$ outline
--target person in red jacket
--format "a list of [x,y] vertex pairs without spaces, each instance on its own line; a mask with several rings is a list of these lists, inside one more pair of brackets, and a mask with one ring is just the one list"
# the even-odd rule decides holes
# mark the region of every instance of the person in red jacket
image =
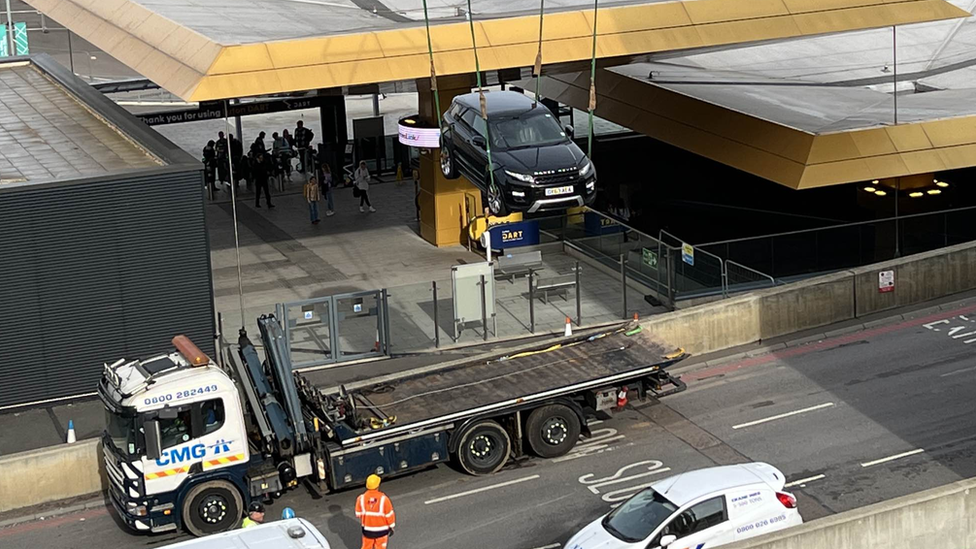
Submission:
[[368,477],[366,483],[367,490],[357,498],[355,514],[360,520],[362,528],[362,549],[386,549],[389,537],[393,535],[395,524],[395,515],[392,503],[386,495],[378,490],[381,478],[375,474]]

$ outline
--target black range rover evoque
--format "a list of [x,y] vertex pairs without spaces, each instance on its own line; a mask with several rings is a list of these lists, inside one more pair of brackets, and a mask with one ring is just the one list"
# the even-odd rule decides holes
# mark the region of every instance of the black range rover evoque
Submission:
[[[561,128],[549,109],[521,93],[509,91],[485,93],[488,123],[481,116],[478,92],[456,96],[444,116],[441,136],[440,163],[443,174],[450,179],[464,175],[487,195],[488,206],[494,215],[502,216],[515,211],[531,213],[591,204],[596,195],[596,171],[589,159],[572,140],[572,127]],[[488,172],[487,141],[489,135],[491,139],[491,152],[496,192],[491,189]]]

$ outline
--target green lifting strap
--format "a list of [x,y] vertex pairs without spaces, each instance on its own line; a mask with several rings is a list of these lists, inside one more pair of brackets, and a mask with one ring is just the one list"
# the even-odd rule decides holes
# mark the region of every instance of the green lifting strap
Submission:
[[545,0],[540,0],[539,29],[538,50],[535,62],[534,69],[536,83],[535,90],[535,102],[538,102],[540,98],[540,85],[542,65],[543,32],[544,8],[544,4]]
[[593,125],[594,111],[596,107],[596,93],[595,82],[597,54],[597,28],[598,0],[594,0],[593,25],[592,47],[591,68],[591,77],[589,98],[588,111],[588,123],[589,127],[588,136],[588,151],[587,155],[592,161]]
[[429,59],[430,60],[431,88],[434,95],[436,112],[435,115],[438,120],[438,125],[441,129],[442,112],[440,107],[439,94],[437,86],[436,74],[431,39],[428,13],[427,0],[423,0],[423,4]]
[[503,199],[498,193],[500,192],[495,185],[491,152],[491,142],[490,127],[488,123],[488,119],[485,94],[483,89],[474,27],[473,20],[473,13],[471,7],[471,0],[467,0],[468,18],[472,41],[476,72],[476,81],[479,92],[479,100],[481,111],[481,115],[485,122],[485,136],[487,159],[487,168],[490,183],[489,188],[489,195],[494,194],[497,201],[502,201]]

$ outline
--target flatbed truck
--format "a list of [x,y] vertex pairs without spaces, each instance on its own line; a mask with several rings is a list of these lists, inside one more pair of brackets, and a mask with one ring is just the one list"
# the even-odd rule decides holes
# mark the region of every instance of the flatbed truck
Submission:
[[274,316],[264,315],[257,319],[265,360],[242,330],[235,353],[223,351],[219,365],[183,336],[173,338],[173,351],[143,360],[122,360],[106,365],[97,390],[108,414],[103,449],[110,498],[123,523],[137,531],[162,532],[183,529],[198,537],[237,527],[250,499],[270,499],[301,482],[320,493],[362,485],[370,474],[395,477],[453,459],[467,474],[484,475],[498,471],[510,460],[530,454],[548,459],[568,453],[587,431],[587,415],[613,412],[631,399],[659,398],[685,389],[684,383],[665,369],[686,357],[680,349],[670,352],[636,323],[590,332],[508,355],[476,357],[458,364],[355,390],[325,388],[310,375],[293,372],[280,324]]

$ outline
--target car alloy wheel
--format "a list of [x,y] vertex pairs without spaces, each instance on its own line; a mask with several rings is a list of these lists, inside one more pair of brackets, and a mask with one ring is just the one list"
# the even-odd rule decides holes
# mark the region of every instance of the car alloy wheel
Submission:
[[442,146],[440,150],[440,164],[443,176],[450,178],[453,172],[452,163],[452,159],[448,147]]

